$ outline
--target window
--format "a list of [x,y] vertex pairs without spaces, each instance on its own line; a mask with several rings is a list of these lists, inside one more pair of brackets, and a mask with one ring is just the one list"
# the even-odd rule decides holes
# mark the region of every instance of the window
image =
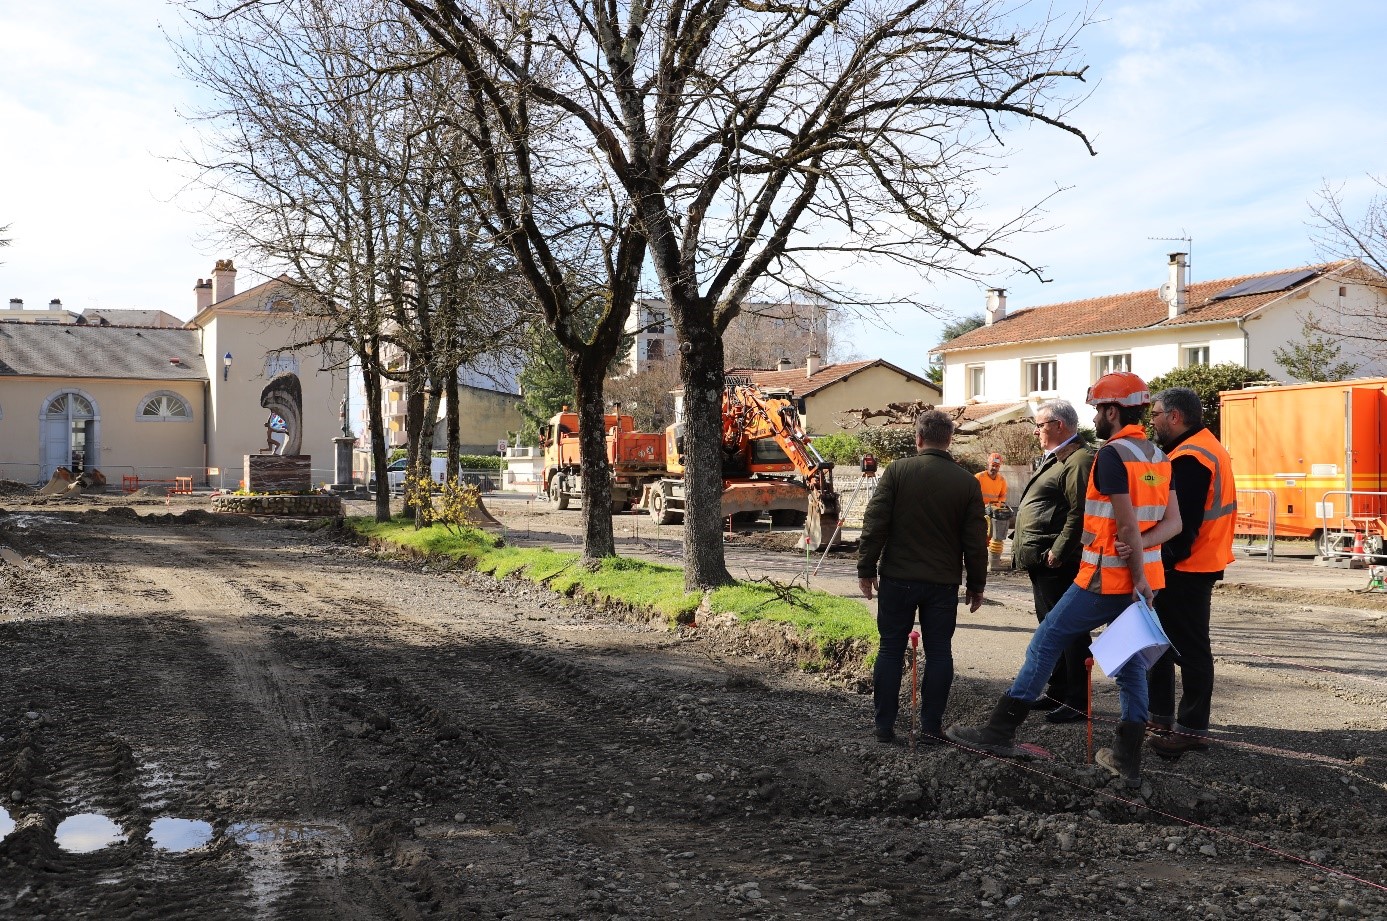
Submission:
[[47,408],[46,413],[48,417],[68,416],[69,412],[72,419],[87,419],[94,418],[95,414],[94,409],[90,401],[83,396],[76,393],[64,393],[53,399]]
[[667,332],[666,326],[667,322],[667,315],[664,311],[656,310],[650,310],[649,315],[648,332],[661,334]]
[[1183,346],[1182,364],[1184,367],[1205,366],[1210,365],[1210,350],[1207,344]]
[[972,365],[965,368],[966,379],[966,398],[971,399],[985,394],[985,365]]
[[646,342],[646,359],[652,361],[663,361],[665,357],[664,341],[660,339],[651,339]]
[[1057,367],[1054,359],[1040,361],[1026,362],[1026,377],[1028,392],[1048,392],[1057,390]]
[[1113,372],[1123,371],[1128,373],[1131,369],[1131,358],[1130,353],[1118,353],[1095,356],[1095,378]]
[[273,353],[266,356],[264,368],[264,378],[269,379],[280,373],[288,372],[298,374],[299,364],[296,356],[288,353]]
[[141,421],[192,421],[191,407],[183,398],[173,392],[163,391],[148,396],[142,401],[136,418]]

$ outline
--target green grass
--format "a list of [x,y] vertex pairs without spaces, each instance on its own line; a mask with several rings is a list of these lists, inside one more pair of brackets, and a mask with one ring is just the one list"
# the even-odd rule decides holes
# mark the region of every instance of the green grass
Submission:
[[[437,525],[416,532],[411,521],[399,518],[381,524],[368,517],[351,517],[347,524],[363,535],[431,555],[472,559],[477,570],[501,579],[514,575],[546,585],[556,592],[587,597],[602,602],[615,602],[662,614],[670,623],[691,621],[701,602],[701,594],[684,592],[684,574],[681,568],[624,557],[606,558],[590,569],[582,564],[580,554],[543,548],[502,547],[497,539],[479,530],[465,529],[457,536]],[[713,590],[709,602],[713,614],[731,613],[743,622],[772,621],[791,627],[824,654],[832,648],[863,640],[869,645],[868,664],[874,656],[877,638],[874,618],[862,602],[798,586],[789,589],[788,598],[767,584],[741,582]],[[822,662],[802,662],[805,668],[821,668]]]

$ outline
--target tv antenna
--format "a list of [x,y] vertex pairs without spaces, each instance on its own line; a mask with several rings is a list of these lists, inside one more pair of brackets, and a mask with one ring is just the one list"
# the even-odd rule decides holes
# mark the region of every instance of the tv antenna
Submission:
[[1187,276],[1186,277],[1186,285],[1193,284],[1192,271],[1188,271],[1192,268],[1193,260],[1192,256],[1193,246],[1192,238],[1183,227],[1181,230],[1181,236],[1173,237],[1165,237],[1151,236],[1146,238],[1152,241],[1175,242],[1182,242],[1185,244]]

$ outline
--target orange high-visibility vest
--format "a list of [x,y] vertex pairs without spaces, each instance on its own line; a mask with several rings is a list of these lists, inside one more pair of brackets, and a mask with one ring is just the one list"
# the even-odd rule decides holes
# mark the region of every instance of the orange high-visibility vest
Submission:
[[[1075,581],[1080,587],[1103,594],[1127,594],[1133,592],[1133,582],[1128,563],[1116,555],[1117,523],[1110,497],[1098,491],[1095,485],[1096,463],[1089,475],[1085,506],[1083,548],[1079,573]],[[1128,474],[1129,493],[1141,532],[1147,532],[1164,517],[1170,493],[1170,462],[1161,450],[1146,438],[1142,426],[1130,425],[1122,428],[1105,443],[1118,451]],[[1146,579],[1152,590],[1164,588],[1165,582],[1160,549],[1159,545],[1143,550],[1138,547],[1131,548],[1133,553],[1140,553]]]
[[1007,485],[1005,478],[999,473],[995,478],[985,470],[974,475],[981,485],[984,504],[989,506],[1004,504],[1006,499]]
[[1208,429],[1202,429],[1179,444],[1169,455],[1171,460],[1184,456],[1193,457],[1211,472],[1210,490],[1205,498],[1203,520],[1194,540],[1190,556],[1174,565],[1174,569],[1185,572],[1219,572],[1235,560],[1232,550],[1236,512],[1236,488],[1229,455]]

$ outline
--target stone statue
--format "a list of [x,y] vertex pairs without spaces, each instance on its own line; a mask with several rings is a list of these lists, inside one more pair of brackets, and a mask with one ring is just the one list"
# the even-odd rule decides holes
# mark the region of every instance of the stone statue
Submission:
[[344,390],[340,406],[340,418],[342,426],[342,437],[353,437],[354,434],[348,421],[349,403],[348,393]]
[[261,406],[282,419],[285,427],[284,440],[277,453],[282,455],[295,456],[301,454],[302,432],[302,388],[298,376],[291,372],[282,372],[271,379],[262,390]]

